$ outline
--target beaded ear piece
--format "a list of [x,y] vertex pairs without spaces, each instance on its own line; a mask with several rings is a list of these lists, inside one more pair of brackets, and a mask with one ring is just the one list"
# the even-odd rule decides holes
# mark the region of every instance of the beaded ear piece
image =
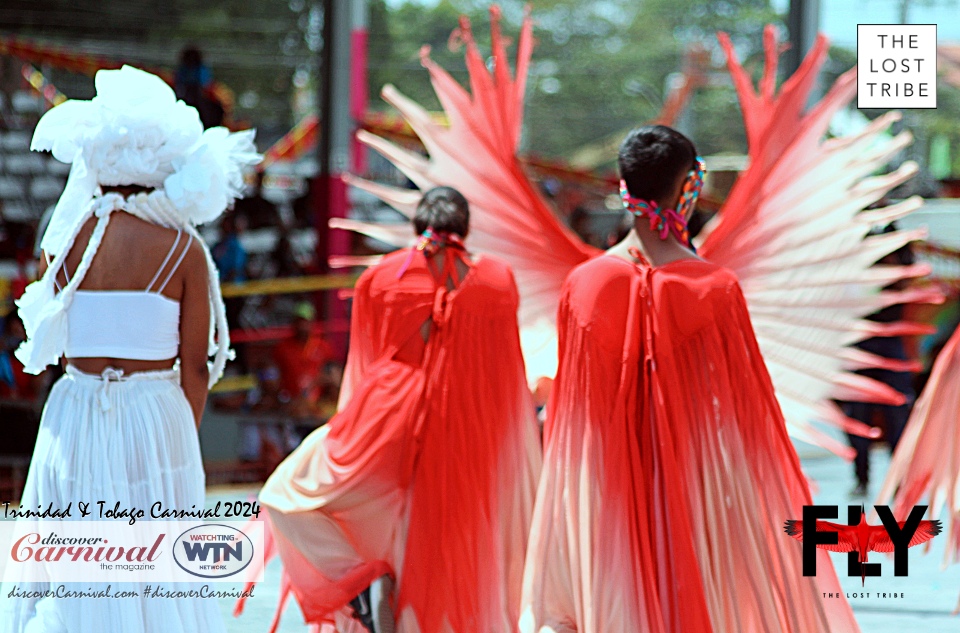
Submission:
[[442,247],[450,247],[463,249],[464,245],[462,239],[457,235],[453,233],[439,232],[429,226],[420,236],[415,250],[424,251],[427,256],[434,256]]
[[465,250],[465,246],[461,237],[454,233],[442,232],[436,231],[433,227],[429,227],[421,233],[416,246],[410,253],[406,261],[397,274],[398,279],[405,273],[412,261],[415,251],[422,251],[428,257],[432,257],[442,248],[449,248]]
[[630,195],[624,180],[620,180],[620,194],[624,208],[637,217],[648,217],[650,224],[650,229],[657,232],[661,240],[666,238],[671,232],[682,242],[692,248],[690,240],[686,217],[694,208],[703,186],[706,172],[705,164],[702,158],[697,155],[696,160],[697,166],[689,172],[683,187],[677,209],[661,209],[656,201],[639,199]]
[[677,211],[682,217],[688,217],[693,210],[703,188],[706,172],[705,162],[702,157],[696,156],[696,168],[689,172],[682,191]]

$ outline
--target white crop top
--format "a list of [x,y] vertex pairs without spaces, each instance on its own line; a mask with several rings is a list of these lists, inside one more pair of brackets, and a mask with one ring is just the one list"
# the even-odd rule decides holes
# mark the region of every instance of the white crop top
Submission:
[[65,352],[67,358],[99,357],[149,361],[177,358],[179,350],[180,303],[161,294],[182,261],[192,242],[191,235],[164,280],[156,290],[151,290],[180,244],[181,232],[177,233],[176,241],[146,290],[76,290],[67,312],[67,337]]

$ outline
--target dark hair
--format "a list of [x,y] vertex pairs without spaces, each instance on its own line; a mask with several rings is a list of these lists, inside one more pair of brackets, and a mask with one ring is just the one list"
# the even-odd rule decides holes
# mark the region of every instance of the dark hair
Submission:
[[141,193],[145,193],[149,194],[155,190],[156,188],[133,184],[123,184],[125,185],[107,186],[101,186],[101,190],[104,194],[111,193],[117,193],[125,197],[127,197]]
[[461,237],[466,237],[469,227],[469,206],[465,197],[458,191],[450,187],[440,186],[427,191],[422,198],[418,206],[413,219],[414,230],[419,234],[424,232],[428,227],[432,227],[435,231],[457,234]]
[[680,173],[685,173],[695,167],[697,152],[693,142],[678,131],[664,125],[645,125],[631,131],[621,144],[618,156],[618,164],[621,177],[625,182],[629,193],[634,197],[645,200],[658,200],[670,194]]
[[196,46],[187,46],[180,52],[180,62],[183,66],[190,67],[200,67],[203,63],[202,52]]

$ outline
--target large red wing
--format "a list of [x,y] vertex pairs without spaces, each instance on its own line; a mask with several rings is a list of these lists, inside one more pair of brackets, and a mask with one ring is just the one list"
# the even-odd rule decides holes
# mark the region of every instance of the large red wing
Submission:
[[[933,521],[923,520],[914,534],[909,543],[908,547],[912,547],[927,542],[942,531],[941,521],[937,520]],[[869,550],[884,553],[894,551],[894,545],[892,540],[886,530],[882,526],[878,526],[872,535]],[[901,521],[897,524],[902,528],[905,523]]]
[[[345,178],[349,184],[373,194],[411,219],[423,192],[438,185],[454,186],[470,203],[470,233],[465,243],[472,252],[496,256],[511,266],[521,298],[518,317],[526,369],[531,388],[542,377],[554,377],[557,366],[556,315],[563,281],[573,268],[603,251],[584,243],[555,215],[516,157],[522,129],[527,73],[533,45],[532,18],[525,16],[518,39],[514,74],[511,78],[505,40],[500,30],[500,9],[491,7],[491,41],[493,68],[489,68],[474,39],[469,23],[463,18],[458,33],[464,46],[470,85],[469,92],[423,51],[422,58],[449,124],[439,123],[428,111],[390,86],[383,87],[383,98],[396,107],[424,145],[428,157],[362,130],[357,139],[386,157],[418,187],[418,192],[353,177]],[[331,220],[331,227],[359,232],[399,248],[414,245],[416,238],[408,224],[388,224],[338,218]],[[356,258],[340,258],[334,263],[356,265]]]
[[896,404],[904,402],[904,396],[888,386],[853,371],[869,367],[896,370],[887,359],[849,347],[869,336],[895,336],[914,329],[916,324],[902,323],[878,324],[863,317],[891,303],[942,302],[938,292],[919,291],[915,286],[903,291],[882,290],[894,281],[928,274],[928,265],[874,267],[872,263],[924,234],[920,229],[868,236],[871,226],[881,227],[916,210],[923,202],[918,196],[876,210],[862,211],[917,172],[917,165],[909,160],[888,174],[885,166],[910,143],[910,132],[891,135],[887,131],[899,115],[893,111],[876,119],[859,132],[825,140],[833,118],[857,95],[856,69],[843,74],[821,100],[810,104],[820,68],[827,59],[828,41],[821,35],[796,73],[776,89],[778,43],[772,25],[765,32],[766,65],[757,91],[748,72],[737,60],[729,37],[721,37],[745,119],[750,164],[739,177],[717,217],[701,233],[700,255],[735,272],[746,298],[754,330],[791,435],[852,458],[851,451],[819,430],[812,422],[825,421],[854,434],[872,436],[870,428],[843,415],[832,399]]
[[[848,552],[857,551],[858,545],[856,536],[850,526],[823,521],[816,522],[818,532],[834,532],[838,534],[838,542],[835,544],[818,544],[817,548],[837,552]],[[799,541],[803,541],[803,520],[787,520],[784,525],[784,529],[787,534]]]

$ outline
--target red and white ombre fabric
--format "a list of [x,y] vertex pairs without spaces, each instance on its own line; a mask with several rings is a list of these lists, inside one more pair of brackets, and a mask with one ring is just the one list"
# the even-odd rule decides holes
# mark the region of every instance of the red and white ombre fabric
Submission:
[[845,599],[824,600],[822,592],[839,592],[840,587],[827,553],[819,552],[818,578],[803,577],[801,548],[781,531],[784,519],[798,515],[811,498],[751,326],[745,302],[735,276],[728,270],[694,258],[656,267],[611,256],[598,257],[572,271],[565,284],[558,316],[560,360],[545,427],[544,468],[541,476],[525,572],[521,629],[522,633],[694,632],[748,633],[854,631],[859,630]]
[[929,506],[929,517],[938,518],[946,510],[948,544],[944,556],[944,564],[960,562],[960,327],[951,337],[936,359],[929,380],[913,408],[907,425],[894,454],[886,477],[878,497],[877,504],[885,504],[894,498],[894,515],[903,521],[914,506],[926,501]]
[[[354,302],[350,349],[339,413],[324,427],[310,435],[269,479],[259,499],[267,508],[290,585],[309,623],[335,624],[338,611],[376,578],[388,573],[396,579],[395,611],[401,633],[464,633],[516,631],[524,555],[541,461],[537,422],[525,378],[516,317],[518,294],[508,266],[488,256],[472,262],[465,276],[450,283],[441,277],[422,251],[403,250],[390,255],[359,279]],[[444,271],[453,270],[461,252],[448,248],[435,259],[445,259]],[[427,341],[422,336],[424,323],[430,325]]]
[[[918,209],[923,202],[918,196],[881,209],[862,211],[915,174],[918,166],[908,161],[891,173],[878,174],[912,140],[908,132],[886,134],[898,115],[895,111],[877,119],[857,134],[825,140],[831,118],[851,101],[856,91],[855,69],[841,76],[822,100],[807,108],[828,48],[821,36],[796,73],[777,88],[775,31],[770,26],[765,33],[766,64],[758,91],[725,36],[721,36],[743,112],[750,160],[698,250],[704,258],[732,270],[740,281],[759,344],[792,436],[849,457],[851,450],[811,424],[820,421],[859,434],[870,434],[866,426],[843,416],[831,399],[901,404],[904,396],[884,385],[852,372],[859,368],[884,366],[886,360],[850,347],[867,337],[915,334],[925,329],[912,323],[877,324],[863,318],[886,305],[943,300],[938,293],[913,288],[905,291],[880,291],[895,280],[927,275],[927,265],[874,267],[873,263],[906,243],[923,237],[923,231],[901,231],[866,238],[872,226],[883,226]],[[513,77],[499,23],[499,9],[491,8],[491,68],[487,67],[464,18],[457,33],[464,44],[470,92],[424,54],[423,61],[450,125],[445,126],[391,85],[384,88],[383,97],[397,108],[422,141],[429,158],[363,131],[358,138],[391,160],[422,191],[441,185],[453,186],[465,195],[471,206],[471,232],[466,244],[475,251],[499,257],[514,269],[520,293],[521,336],[530,386],[556,374],[556,310],[563,281],[573,268],[602,252],[584,243],[560,221],[529,180],[517,156],[527,72],[533,48],[532,25],[528,16],[518,36]],[[369,191],[410,218],[422,194],[351,177],[350,183]],[[331,226],[355,230],[400,247],[413,244],[408,231],[389,225],[337,219]]]

